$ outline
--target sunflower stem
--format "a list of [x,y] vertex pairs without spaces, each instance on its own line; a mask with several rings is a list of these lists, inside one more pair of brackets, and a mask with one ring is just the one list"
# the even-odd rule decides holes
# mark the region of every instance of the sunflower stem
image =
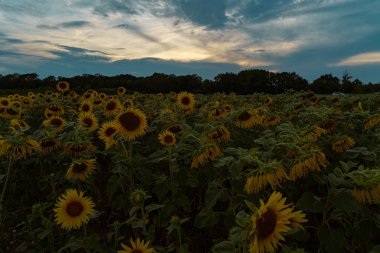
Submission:
[[12,161],[12,159],[9,159],[9,161],[7,171],[6,177],[3,188],[0,199],[0,221],[2,221],[3,217],[3,203],[5,194],[9,180],[10,174],[11,174],[11,170],[12,166],[11,167]]
[[130,167],[129,170],[130,174],[130,178],[131,188],[132,190],[135,189],[134,182],[134,175],[133,166],[131,165],[132,159],[133,144],[131,140],[129,140],[128,143],[128,158]]
[[142,203],[140,207],[142,217],[142,221],[143,225],[142,223],[143,232],[144,236],[148,235],[146,233],[146,220],[144,206]]
[[171,147],[168,148],[169,159],[169,163],[170,177],[172,183],[173,180],[173,170],[172,165],[173,167],[172,160],[172,156]]

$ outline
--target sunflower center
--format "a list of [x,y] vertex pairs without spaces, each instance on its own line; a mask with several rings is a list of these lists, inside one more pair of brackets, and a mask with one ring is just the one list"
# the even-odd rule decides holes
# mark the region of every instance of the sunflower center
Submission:
[[93,123],[92,119],[88,118],[84,118],[86,119],[83,119],[83,121],[87,127],[91,127],[93,124]]
[[170,135],[165,135],[164,138],[164,142],[169,144],[173,142],[173,137]]
[[52,140],[47,140],[42,142],[41,143],[40,145],[44,148],[49,147],[56,145],[54,144],[56,143]]
[[245,111],[239,115],[238,118],[239,121],[245,121],[249,119],[250,119],[251,115],[251,114],[246,111]]
[[61,89],[65,89],[66,87],[66,83],[60,83],[59,86]]
[[50,122],[52,126],[53,125],[59,127],[62,123],[63,122],[59,119],[54,118],[54,120],[53,118]]
[[261,240],[265,239],[272,234],[275,230],[277,222],[277,218],[276,214],[272,209],[268,208],[266,212],[256,221],[257,235],[259,240]]
[[5,110],[7,111],[6,112],[11,115],[16,115],[17,113],[17,111],[13,110],[15,109],[9,108]]
[[133,131],[139,128],[140,126],[141,121],[140,118],[133,113],[131,112],[126,112],[119,117],[119,121],[123,127],[124,128],[129,131]]
[[81,203],[77,201],[71,201],[66,207],[66,211],[68,215],[72,217],[76,217],[78,216],[83,212],[84,208],[82,204],[83,203]]
[[1,104],[4,106],[8,106],[9,104],[10,103],[6,100],[2,100],[4,101],[1,101]]
[[82,173],[86,170],[87,166],[86,164],[82,163],[75,163],[72,170],[75,173]]
[[90,110],[90,109],[89,105],[85,104],[82,106],[82,111],[85,111],[86,112]]
[[105,131],[105,135],[109,137],[113,135],[116,131],[114,128],[110,127],[111,128],[107,128]]
[[176,125],[169,127],[168,130],[173,133],[178,133],[182,130],[180,126],[179,125]]
[[131,253],[143,253],[143,251],[139,249],[133,249]]
[[107,103],[106,108],[108,110],[114,110],[116,107],[116,103],[114,101],[110,101],[112,102]]
[[188,97],[184,97],[181,99],[181,103],[184,105],[189,105],[190,103],[190,98]]

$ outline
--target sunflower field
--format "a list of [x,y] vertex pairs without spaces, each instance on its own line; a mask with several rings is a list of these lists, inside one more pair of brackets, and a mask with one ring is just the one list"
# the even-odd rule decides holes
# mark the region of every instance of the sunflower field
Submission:
[[123,86],[111,92],[88,90],[80,94],[70,90],[70,83],[60,82],[50,90],[0,96],[0,252],[104,252],[137,253],[169,252],[255,253],[275,252],[288,253],[316,252],[321,253],[380,252],[380,94],[340,97],[316,95],[310,92],[298,93],[290,92],[278,95],[257,94],[243,95],[217,93],[210,95],[194,94],[186,92],[163,94],[144,94],[127,91]]

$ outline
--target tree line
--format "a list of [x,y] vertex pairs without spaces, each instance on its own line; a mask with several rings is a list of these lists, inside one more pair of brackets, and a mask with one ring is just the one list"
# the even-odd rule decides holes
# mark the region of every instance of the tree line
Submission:
[[121,86],[125,87],[129,91],[137,91],[143,93],[161,93],[186,91],[205,94],[218,92],[242,94],[250,94],[256,92],[275,94],[283,93],[289,90],[300,91],[310,90],[319,94],[329,94],[333,92],[354,93],[367,93],[380,92],[380,83],[375,84],[369,83],[365,84],[358,79],[352,80],[352,77],[346,72],[341,79],[331,74],[322,75],[311,83],[294,72],[286,72],[276,73],[259,69],[242,70],[238,73],[222,73],[217,75],[213,80],[203,79],[199,76],[195,74],[191,75],[178,75],[159,73],[155,73],[150,76],[142,77],[138,77],[128,74],[124,74],[113,76],[106,76],[98,74],[87,74],[71,77],[60,77],[51,76],[41,79],[37,73],[0,75],[0,89],[32,89],[43,90],[49,88],[54,88],[58,82],[63,81],[70,83],[71,90],[80,92],[89,89],[105,90],[110,89],[114,89]]

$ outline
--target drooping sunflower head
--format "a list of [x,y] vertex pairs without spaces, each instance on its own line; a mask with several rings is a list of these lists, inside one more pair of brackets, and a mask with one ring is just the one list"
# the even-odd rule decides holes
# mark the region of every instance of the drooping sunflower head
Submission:
[[159,137],[160,143],[166,146],[171,146],[171,145],[175,144],[176,140],[176,139],[175,135],[171,132],[167,130],[165,131],[159,135]]
[[117,143],[114,137],[117,131],[116,128],[116,124],[113,122],[105,122],[101,127],[98,132],[99,138],[104,142],[106,146],[105,149],[108,149]]
[[332,149],[336,152],[343,152],[348,149],[352,147],[356,144],[354,140],[351,137],[347,136],[343,136],[343,137],[339,139],[333,143],[332,144]]
[[78,122],[79,120],[79,126],[84,129],[88,131],[88,132],[92,132],[98,129],[98,120],[95,115],[91,112],[81,112],[79,115]]
[[255,194],[259,192],[263,189],[268,185],[269,185],[274,189],[281,184],[284,180],[288,179],[284,166],[279,162],[274,161],[267,163],[263,163],[261,162],[259,166],[249,171],[248,175],[244,189],[247,193],[251,194]]
[[186,92],[182,92],[178,94],[177,99],[177,105],[182,109],[190,109],[194,107],[195,102],[195,98],[193,94],[191,93]]
[[85,159],[81,158],[83,159],[77,159],[73,160],[66,174],[66,178],[70,180],[79,180],[83,181],[93,173],[96,165],[96,159]]
[[238,115],[235,122],[236,126],[240,127],[241,128],[249,128],[256,124],[261,126],[263,118],[258,114],[257,110],[251,109],[244,109],[246,110],[242,110]]
[[122,112],[117,116],[115,120],[116,128],[119,134],[123,136],[125,139],[132,140],[139,136],[140,136],[144,135],[147,129],[147,121],[146,117],[144,113],[137,109],[128,108]]
[[39,150],[40,146],[38,142],[29,136],[27,135],[22,134],[18,134],[16,135],[10,135],[3,139],[0,139],[0,155],[4,155],[8,156],[11,160],[23,159],[30,155],[34,152]]
[[62,82],[59,82],[56,86],[57,90],[61,92],[64,92],[69,90],[69,86],[70,86],[68,82],[60,81]]
[[348,178],[349,178],[352,185],[353,189],[352,193],[354,197],[358,202],[363,204],[367,203],[371,204],[371,203],[380,201],[380,169],[374,168],[369,169],[359,165],[359,169],[351,172],[347,174]]
[[329,163],[324,153],[318,149],[313,149],[308,152],[298,157],[295,162],[292,166],[290,170],[289,177],[291,180],[295,180],[302,177],[306,177],[309,173],[313,172],[317,172],[321,170],[321,168],[326,168]]
[[130,247],[122,243],[121,244],[123,250],[118,250],[118,253],[151,253],[155,252],[154,249],[155,248],[149,248],[150,241],[147,241],[145,244],[144,240],[141,240],[141,242],[139,238],[135,241],[134,242],[131,238],[130,241],[131,246]]
[[221,126],[211,130],[207,135],[208,139],[213,142],[226,142],[230,140],[231,136],[231,135],[228,129],[223,125],[224,126]]
[[62,228],[68,230],[74,229],[78,229],[89,221],[89,216],[95,212],[94,207],[95,206],[93,202],[89,197],[85,197],[83,192],[81,190],[79,193],[74,189],[67,189],[66,194],[62,194],[58,199],[54,209],[55,215],[55,220],[58,225],[61,225]]
[[198,151],[193,156],[191,167],[192,168],[196,169],[215,159],[215,158],[220,156],[223,154],[222,153],[219,147],[214,143],[211,143],[204,146]]
[[41,151],[46,154],[49,153],[50,153],[55,150],[61,146],[61,141],[59,139],[51,138],[46,138],[40,141],[40,143]]

